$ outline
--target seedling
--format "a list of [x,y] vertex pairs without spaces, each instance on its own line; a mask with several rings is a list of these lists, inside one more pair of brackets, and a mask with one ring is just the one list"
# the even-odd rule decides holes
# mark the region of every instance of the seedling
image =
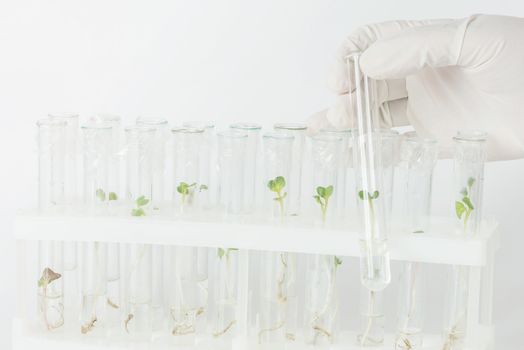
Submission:
[[[180,183],[177,187],[177,191],[181,196],[181,205],[183,208],[186,202],[187,201],[190,205],[192,202],[195,190],[197,187],[197,183],[195,182],[191,184],[189,184],[185,182],[180,182]],[[199,189],[200,192],[204,190],[208,190],[206,185],[201,185]]]
[[225,248],[227,249],[222,248],[218,248],[217,253],[218,258],[221,259],[225,256],[227,260],[228,257],[229,259],[229,253],[232,251],[238,251],[238,248]]
[[274,179],[269,181],[267,185],[267,186],[271,192],[276,192],[276,197],[272,199],[277,202],[278,202],[280,209],[280,213],[282,219],[284,216],[284,200],[287,195],[287,192],[283,192],[284,187],[286,186],[286,182],[284,177],[282,176],[278,176]]
[[315,189],[317,194],[313,197],[318,204],[320,205],[322,216],[322,222],[325,223],[326,219],[326,215],[328,207],[329,200],[332,194],[334,189],[332,185],[330,185],[326,187],[319,186]]
[[461,197],[462,195],[462,200],[458,201],[455,201],[455,211],[458,219],[463,221],[463,228],[466,233],[468,221],[474,209],[474,207],[470,197],[471,190],[475,182],[474,178],[470,177],[467,181],[466,187],[464,187],[460,192]]
[[48,330],[52,330],[58,328],[63,325],[64,321],[62,313],[62,310],[58,310],[60,314],[60,320],[55,324],[51,324],[47,316],[47,312],[48,308],[47,304],[48,292],[48,286],[55,281],[61,278],[61,274],[54,272],[51,268],[46,267],[43,271],[41,276],[37,283],[38,287],[42,289],[42,296],[43,300],[42,305],[42,311],[41,309],[43,315],[44,321]]
[[105,202],[107,197],[108,201],[114,201],[118,199],[118,197],[116,193],[114,192],[109,192],[106,197],[106,192],[102,189],[100,188],[95,191],[95,195],[99,201],[103,202],[104,200]]
[[132,209],[131,214],[133,216],[137,216],[137,217],[146,215],[144,208],[150,201],[149,199],[142,195],[135,200],[135,203],[136,207]]
[[[362,190],[361,189],[358,193],[358,197],[362,200],[367,200],[370,209],[370,213],[372,224],[375,220],[375,216],[374,203],[375,202],[372,202],[378,198],[380,193],[376,190],[372,193],[367,192],[367,193]],[[374,229],[375,225],[373,223],[372,225],[372,237],[374,234]]]

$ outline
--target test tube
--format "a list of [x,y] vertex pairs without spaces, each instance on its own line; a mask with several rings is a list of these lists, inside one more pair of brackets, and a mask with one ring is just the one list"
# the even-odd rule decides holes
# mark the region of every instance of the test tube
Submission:
[[350,213],[356,212],[355,202],[354,187],[352,186],[354,183],[354,173],[349,169],[353,167],[352,162],[352,129],[345,129],[325,128],[320,131],[320,135],[325,135],[342,138],[342,147],[339,159],[340,164],[337,176],[337,203],[336,207],[337,211],[336,215],[341,219],[345,221],[352,218]]
[[153,159],[153,178],[152,185],[153,187],[151,197],[152,215],[161,211],[162,207],[165,206],[166,196],[165,198],[166,188],[167,167],[166,165],[167,157],[168,123],[166,119],[161,118],[139,117],[136,120],[136,125],[155,129],[155,133]]
[[[66,155],[66,122],[48,119],[44,119],[37,122],[38,129],[39,189],[38,203],[40,213],[44,215],[51,215],[60,213],[63,209],[65,202],[64,192]],[[64,285],[63,280],[64,266],[63,243],[59,241],[38,241],[38,303],[39,317],[46,330],[53,331],[61,328],[64,324]]]
[[201,205],[200,194],[206,192],[208,189],[207,185],[201,182],[200,173],[200,163],[201,149],[204,143],[204,130],[191,128],[178,127],[172,129],[173,141],[173,150],[174,172],[173,176],[174,182],[174,197],[176,212],[181,216],[194,216],[200,214]]
[[[484,173],[484,165],[486,157],[485,145],[487,136],[483,131],[459,131],[454,138],[454,193],[455,197],[454,208],[454,219],[456,223],[456,232],[465,237],[477,235],[481,222],[482,197]],[[469,288],[469,266],[452,266],[448,276],[448,282],[446,290],[446,301],[444,323],[444,349],[460,350],[465,348],[465,343],[467,327]]]
[[244,133],[231,130],[218,133],[218,198],[219,208],[226,218],[232,215],[237,215],[242,214],[244,205],[244,191],[245,153],[248,136]]
[[[170,332],[175,343],[189,345],[196,340],[195,335],[205,332],[208,286],[208,276],[200,274],[198,264],[199,258],[198,249],[193,247],[180,247],[169,247],[169,264],[170,268],[169,275],[168,295],[170,312],[169,323]],[[173,151],[174,170],[173,174],[174,184],[173,198],[178,215],[184,218],[191,217],[198,220],[202,212],[199,199],[199,194],[208,189],[206,184],[201,183],[200,172],[200,163],[201,148],[204,142],[204,130],[191,128],[178,127],[172,130],[174,144]]]
[[384,329],[385,325],[384,304],[384,290],[378,291],[371,290],[365,287],[361,287],[361,298],[360,302],[361,308],[361,314],[362,328],[357,337],[358,344],[363,347],[369,347],[380,346],[384,341]]
[[[404,192],[406,233],[416,235],[428,232],[431,198],[432,173],[438,156],[438,146],[436,140],[418,137],[414,132],[403,134],[403,141],[401,147],[401,159],[405,176]],[[425,306],[425,272],[423,263],[411,262],[402,262],[399,278],[399,304],[395,350],[414,350],[421,349],[423,345],[423,333]]]
[[[104,124],[87,124],[82,127],[83,134],[84,172],[84,202],[87,212],[92,215],[103,215],[108,213],[109,194],[107,190],[109,174],[109,164],[111,157],[111,140],[112,130],[111,126]],[[80,330],[82,334],[89,334],[98,332],[105,332],[105,314],[107,303],[107,244],[99,242],[83,242],[81,246],[81,261],[82,265],[81,274],[82,303],[80,319],[81,325]]]
[[[89,122],[99,124],[111,126],[111,150],[108,173],[108,179],[107,192],[109,208],[112,214],[116,214],[116,209],[122,195],[120,187],[120,179],[122,163],[122,156],[123,150],[121,132],[122,134],[121,119],[119,116],[110,114],[98,114],[91,118]],[[107,244],[107,302],[108,306],[106,314],[106,318],[109,332],[120,329],[120,307],[122,304],[120,298],[120,244],[111,242]]]
[[[264,344],[273,349],[282,348],[288,339],[295,339],[294,326],[296,321],[293,316],[296,308],[295,263],[295,255],[287,252],[260,252],[261,263],[259,271],[260,279],[260,292],[259,309],[256,322],[257,338],[259,344]],[[265,194],[265,199],[269,220],[277,224],[284,224],[288,209],[288,199],[287,192],[289,184],[289,178],[291,171],[291,161],[294,136],[281,133],[267,133],[263,136],[264,144],[264,172],[263,183]]]
[[259,150],[260,136],[260,132],[262,128],[259,124],[251,123],[235,123],[230,125],[230,128],[238,132],[246,133],[248,137],[247,139],[245,155],[244,191],[244,210],[246,214],[250,214],[254,212],[257,200],[259,196],[256,184],[258,179],[257,175]]
[[289,179],[289,183],[290,183],[288,192],[289,200],[289,215],[296,216],[300,214],[303,164],[303,159],[305,148],[307,125],[300,123],[278,123],[274,125],[274,131],[288,134],[294,136],[292,151],[291,168]]
[[[125,315],[123,327],[127,333],[132,335],[136,339],[151,339],[153,327],[152,304],[153,285],[152,252],[152,246],[148,244],[134,243],[125,246],[126,257],[125,270],[125,288],[126,298]],[[127,156],[127,211],[129,216],[139,218],[151,215],[151,203],[153,176],[153,154],[155,143],[155,129],[143,126],[125,128]]]
[[[65,152],[64,199],[66,212],[70,212],[76,209],[79,200],[80,193],[79,188],[79,144],[78,140],[79,120],[78,114],[74,113],[54,113],[48,115],[49,119],[53,121],[65,123]],[[63,241],[63,263],[64,273],[63,277],[64,291],[64,307],[66,323],[76,318],[79,311],[79,305],[77,295],[79,294],[78,285],[78,246],[77,242],[71,241]]]
[[[353,134],[353,156],[355,168],[357,199],[362,233],[360,241],[361,253],[361,280],[364,286],[373,291],[383,290],[390,282],[390,268],[389,253],[387,247],[387,234],[390,216],[388,212],[391,208],[391,189],[385,169],[392,168],[393,158],[383,163],[383,136],[389,136],[377,130],[379,123],[379,109],[375,81],[363,75],[360,69],[360,54],[355,54],[347,57],[347,65],[350,96],[350,111],[356,120],[357,128]],[[385,142],[386,148],[390,142]]]
[[205,185],[209,188],[200,194],[201,205],[203,209],[208,209],[214,206],[217,188],[216,188],[217,184],[213,182],[216,181],[216,155],[215,126],[213,122],[193,121],[191,122],[185,122],[181,125],[186,128],[197,129],[203,130],[203,142],[201,148],[200,163],[200,183]]

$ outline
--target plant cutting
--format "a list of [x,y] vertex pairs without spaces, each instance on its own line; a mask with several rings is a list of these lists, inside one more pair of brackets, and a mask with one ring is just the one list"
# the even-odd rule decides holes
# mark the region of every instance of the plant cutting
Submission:
[[330,197],[332,196],[333,192],[334,189],[332,185],[330,185],[325,187],[319,186],[315,189],[317,194],[313,196],[313,197],[320,207],[322,215],[322,221],[325,225],[327,211]]
[[475,183],[475,179],[473,177],[469,177],[466,185],[460,192],[462,199],[455,201],[455,211],[458,219],[463,221],[463,229],[466,233],[468,221],[474,209],[475,209],[473,204],[469,195],[470,195],[472,188]]
[[267,186],[272,193],[273,191],[276,195],[277,196],[272,199],[277,202],[278,202],[280,210],[280,215],[283,220],[283,218],[285,213],[284,206],[284,200],[287,196],[287,192],[283,192],[284,188],[286,185],[286,181],[284,177],[282,176],[278,176],[271,180],[267,183]]
[[137,216],[137,217],[146,215],[144,208],[150,201],[149,199],[142,195],[138,197],[135,201],[135,205],[136,207],[132,209],[131,214],[133,216]]
[[63,309],[63,305],[51,306],[58,313],[59,317],[58,321],[55,323],[50,322],[48,318],[48,299],[53,298],[48,295],[48,286],[54,282],[62,277],[61,274],[55,272],[51,269],[47,267],[43,271],[41,276],[37,283],[39,288],[41,289],[41,295],[42,299],[41,306],[41,310],[46,326],[48,330],[52,330],[60,327],[64,324]]
[[[176,189],[177,191],[181,196],[181,207],[183,208],[187,201],[187,204],[191,205],[193,201],[194,195],[197,188],[197,183],[195,182],[189,184],[185,182],[180,182]],[[201,184],[198,188],[198,192],[200,192],[208,190],[208,186],[204,184]]]

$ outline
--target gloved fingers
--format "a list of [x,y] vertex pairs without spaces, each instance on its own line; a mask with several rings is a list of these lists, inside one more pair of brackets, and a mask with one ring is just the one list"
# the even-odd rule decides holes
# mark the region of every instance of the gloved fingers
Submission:
[[413,74],[426,67],[436,68],[456,65],[460,54],[466,29],[474,17],[470,17],[465,19],[442,23],[409,28],[389,37],[381,39],[370,45],[360,58],[361,68],[363,72],[372,78],[381,80],[386,79],[401,79]]
[[337,52],[334,64],[332,66],[328,75],[328,87],[336,93],[341,94],[348,93],[347,69],[346,62],[346,58],[349,54],[357,52],[363,52],[376,41],[385,38],[393,36],[409,28],[422,26],[448,23],[452,21],[448,19],[436,19],[434,20],[410,21],[392,21],[367,25],[359,28],[352,33],[346,38]]

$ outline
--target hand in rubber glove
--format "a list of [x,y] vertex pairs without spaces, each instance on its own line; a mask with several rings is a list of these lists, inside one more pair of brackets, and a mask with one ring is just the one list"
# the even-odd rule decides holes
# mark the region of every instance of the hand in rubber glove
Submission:
[[353,117],[347,113],[348,98],[345,56],[352,52],[363,51],[360,61],[363,72],[372,78],[380,80],[378,87],[379,102],[388,104],[391,117],[382,117],[381,121],[385,127],[412,125],[421,136],[436,137],[444,148],[449,150],[452,138],[458,130],[482,130],[488,133],[488,158],[492,160],[511,159],[524,157],[524,104],[524,19],[512,17],[480,15],[458,20],[412,21],[397,21],[365,26],[353,33],[344,43],[329,81],[330,88],[339,93],[338,104],[327,110],[316,114],[310,120],[310,129],[314,132],[323,127],[351,127]]

